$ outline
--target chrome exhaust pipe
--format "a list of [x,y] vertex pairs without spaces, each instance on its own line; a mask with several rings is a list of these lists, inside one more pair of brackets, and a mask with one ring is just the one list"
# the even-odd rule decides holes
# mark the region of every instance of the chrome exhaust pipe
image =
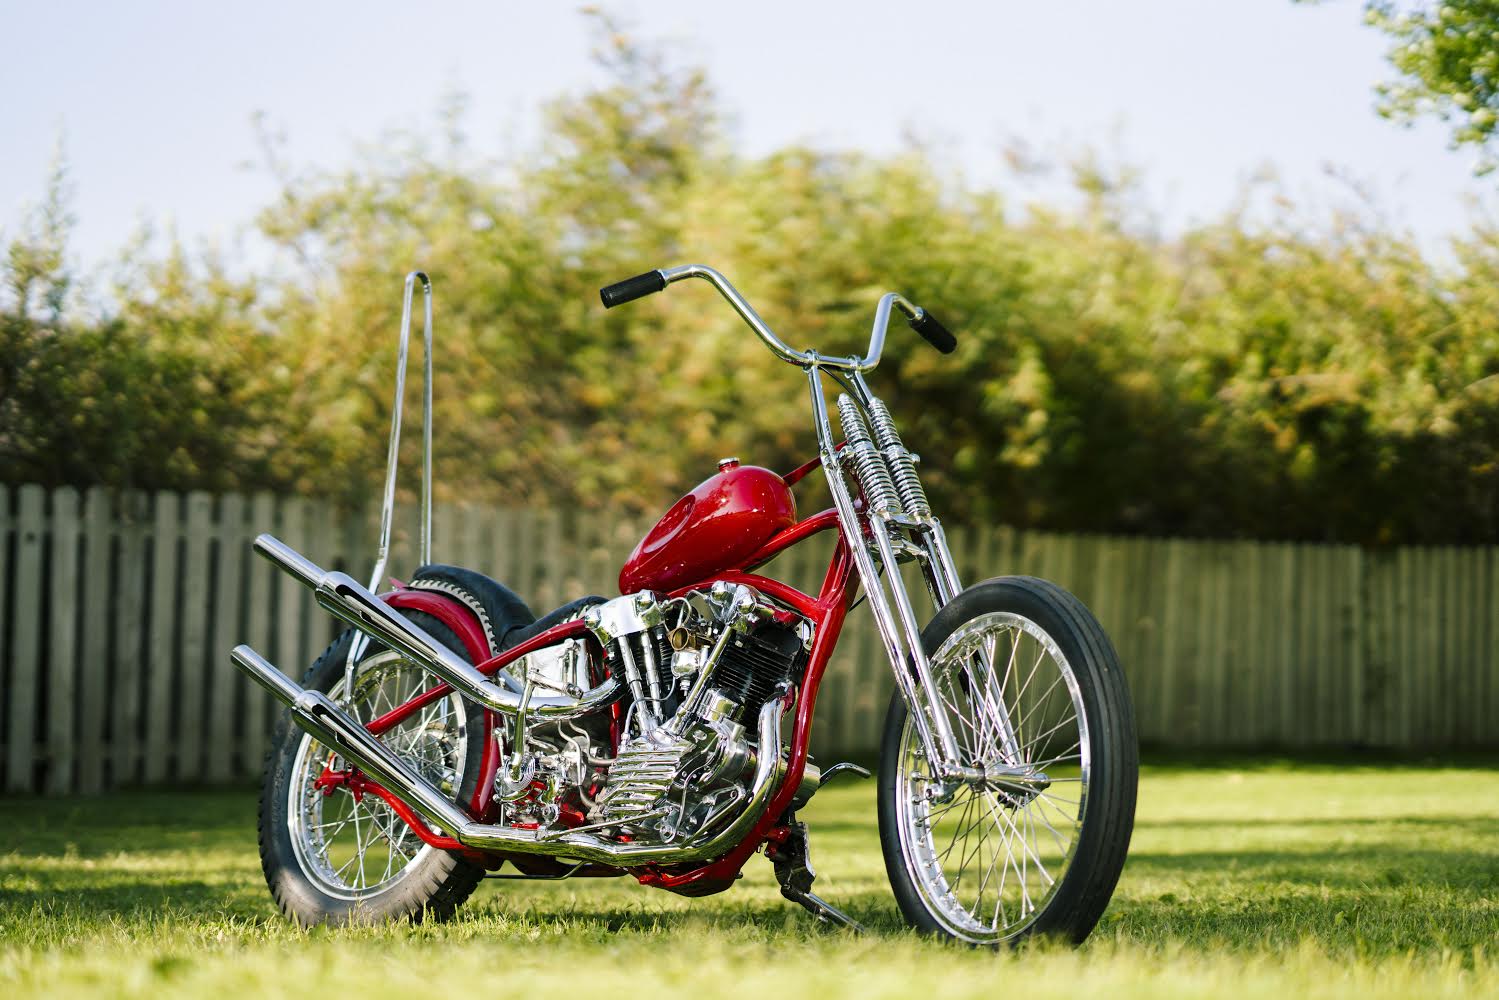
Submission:
[[[324,570],[270,534],[260,534],[253,543],[254,550],[313,591],[317,603],[328,612],[388,646],[399,651],[467,697],[503,714],[514,715],[522,709],[523,693],[499,684],[416,626],[346,574]],[[564,695],[532,695],[525,706],[527,714],[541,718],[562,719],[590,713],[612,702],[623,691],[618,679],[612,677],[577,698]]]
[[475,822],[444,794],[321,692],[305,690],[248,646],[239,645],[230,653],[233,663],[290,709],[297,725],[381,783],[441,831],[466,846],[479,850],[542,855],[562,859],[624,867],[648,864],[678,864],[719,858],[744,838],[763,813],[786,774],[780,734],[785,685],[760,709],[755,773],[747,801],[733,821],[715,834],[675,845],[607,842],[585,831],[541,838],[541,831]]
[[234,647],[230,655],[235,665],[289,708],[297,725],[391,790],[396,792],[418,812],[445,832],[452,832],[469,820],[458,806],[352,717],[321,692],[303,689],[247,645]]

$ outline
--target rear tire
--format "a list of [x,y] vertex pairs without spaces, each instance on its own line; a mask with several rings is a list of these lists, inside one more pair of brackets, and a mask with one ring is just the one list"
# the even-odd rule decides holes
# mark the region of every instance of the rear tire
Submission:
[[[259,836],[262,866],[271,894],[284,914],[303,927],[449,919],[483,879],[484,870],[459,856],[424,845],[376,794],[366,792],[357,802],[346,787],[333,788],[327,796],[313,785],[330,753],[291,721],[289,711],[278,722],[269,752],[260,805]],[[468,801],[477,785],[484,740],[483,711],[453,694],[381,737],[428,777],[454,788],[456,801]],[[354,712],[365,723],[437,682],[398,654],[372,641],[356,666]],[[343,633],[309,669],[303,687],[324,692],[348,711],[351,703],[344,693],[345,665],[354,632]],[[403,609],[399,613],[468,660],[463,643],[437,619],[419,612]]]
[[[1138,772],[1138,748],[1128,688],[1113,648],[1099,623],[1075,597],[1049,582],[1027,577],[1004,577],[977,583],[942,608],[923,632],[923,646],[931,659],[942,705],[966,766],[1008,767],[1011,775],[966,781],[942,780],[931,772],[917,728],[899,691],[892,699],[883,732],[878,806],[883,854],[892,888],[906,920],[917,929],[981,945],[1009,944],[1040,934],[1078,943],[1087,937],[1106,908],[1123,867],[1132,831]],[[995,669],[985,684],[985,657]]]

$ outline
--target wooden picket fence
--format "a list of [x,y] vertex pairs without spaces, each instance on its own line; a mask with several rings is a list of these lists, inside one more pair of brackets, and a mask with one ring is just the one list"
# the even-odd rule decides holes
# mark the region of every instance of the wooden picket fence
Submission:
[[[301,586],[251,554],[249,541],[269,530],[320,564],[366,577],[376,531],[370,512],[344,514],[302,498],[120,493],[22,486],[0,489],[0,766],[5,792],[91,793],[119,785],[238,781],[259,773],[274,712],[268,698],[229,665],[227,650],[247,641],[291,674],[300,674],[338,630]],[[1059,535],[959,526],[948,530],[965,581],[1008,572],[1055,579],[1087,601],[1112,635],[1131,683],[1143,742],[1165,746],[1298,748],[1360,745],[1405,748],[1492,747],[1499,743],[1499,549],[1396,549]],[[485,571],[525,595],[538,613],[582,593],[614,594],[614,574],[642,526],[597,516],[439,505],[434,524],[434,557]],[[892,683],[866,611],[856,611],[819,697],[814,750],[825,756],[873,750]],[[768,571],[809,591],[820,582],[830,542],[794,548]],[[390,566],[396,575],[413,568],[408,536],[400,537]]]

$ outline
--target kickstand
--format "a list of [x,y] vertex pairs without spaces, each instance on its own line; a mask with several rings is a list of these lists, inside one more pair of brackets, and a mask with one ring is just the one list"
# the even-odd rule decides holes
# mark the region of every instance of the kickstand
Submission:
[[849,916],[811,891],[816,874],[810,862],[807,825],[788,816],[787,828],[790,834],[782,842],[770,844],[768,851],[783,897],[804,907],[821,921],[847,927],[863,934],[867,929]]

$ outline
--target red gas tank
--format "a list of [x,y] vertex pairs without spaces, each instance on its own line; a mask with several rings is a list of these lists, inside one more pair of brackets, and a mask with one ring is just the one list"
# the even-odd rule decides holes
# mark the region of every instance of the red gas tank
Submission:
[[742,465],[730,458],[720,463],[720,471],[678,501],[639,543],[620,571],[619,585],[622,595],[644,590],[669,591],[739,567],[771,537],[796,522],[794,498],[780,475],[764,468]]

